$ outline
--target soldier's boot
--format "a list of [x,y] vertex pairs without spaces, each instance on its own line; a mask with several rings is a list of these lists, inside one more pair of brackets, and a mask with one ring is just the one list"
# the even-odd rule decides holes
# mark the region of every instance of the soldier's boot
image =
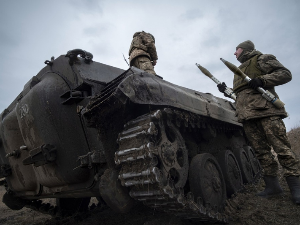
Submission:
[[257,194],[259,197],[266,198],[276,195],[281,195],[283,192],[283,190],[280,185],[278,179],[278,177],[274,176],[264,176],[263,179],[265,183],[265,187],[264,191],[261,192]]
[[299,205],[300,203],[300,181],[298,176],[289,176],[285,178],[287,179],[286,180],[288,185],[289,186],[292,197],[292,199],[294,203]]

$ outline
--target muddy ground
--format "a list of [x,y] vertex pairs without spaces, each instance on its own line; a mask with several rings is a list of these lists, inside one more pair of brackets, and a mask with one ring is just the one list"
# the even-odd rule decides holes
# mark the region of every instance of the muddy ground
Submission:
[[[17,211],[10,210],[1,201],[0,206],[0,224],[5,225],[32,224],[36,225],[41,224],[51,225],[58,224],[70,224],[91,225],[95,224],[108,225],[114,225],[118,224],[127,225],[160,225],[164,224],[175,225],[189,225],[194,223],[180,219],[176,217],[165,214],[146,207],[140,204],[135,206],[131,212],[126,214],[120,214],[114,213],[110,208],[98,206],[86,213],[80,213],[71,217],[52,217],[27,208]],[[288,224],[295,225],[300,224],[300,207],[292,203],[288,187],[281,173],[280,176],[280,182],[284,190],[284,195],[269,199],[257,198],[256,193],[264,188],[261,179],[257,184],[248,186],[246,191],[239,193],[227,202],[226,213],[229,217],[229,225],[251,225]],[[300,150],[299,140],[300,134],[300,128],[296,128],[291,130],[288,134],[295,153],[299,156]],[[98,205],[98,201],[93,197],[89,206]],[[5,191],[3,187],[0,187],[0,196],[3,196]],[[54,200],[46,200],[54,204]]]

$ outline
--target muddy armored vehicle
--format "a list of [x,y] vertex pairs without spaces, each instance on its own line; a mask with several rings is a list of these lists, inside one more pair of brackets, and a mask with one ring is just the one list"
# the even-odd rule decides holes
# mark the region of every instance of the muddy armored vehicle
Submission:
[[[18,210],[24,207],[47,211],[53,214],[58,210],[74,210],[87,207],[91,197],[96,197],[115,211],[125,214],[135,206],[142,203],[149,206],[149,210],[158,209],[185,219],[208,222],[226,222],[227,219],[223,212],[225,200],[233,194],[243,188],[243,184],[251,182],[259,172],[259,164],[245,138],[242,127],[235,116],[235,107],[232,102],[204,93],[181,87],[166,81],[162,77],[149,74],[134,67],[124,70],[93,61],[92,54],[77,48],[57,58],[45,61],[46,66],[35,76],[26,83],[23,90],[17,97],[1,114],[0,131],[0,181],[7,191],[1,200],[11,209]],[[45,204],[40,199],[56,198],[57,207]]]

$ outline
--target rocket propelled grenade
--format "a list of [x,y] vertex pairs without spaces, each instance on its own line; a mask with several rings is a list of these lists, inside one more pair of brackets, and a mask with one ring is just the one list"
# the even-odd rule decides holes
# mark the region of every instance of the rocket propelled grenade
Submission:
[[[269,101],[274,104],[277,108],[283,108],[285,104],[279,99],[270,92],[267,90],[262,89],[264,88],[258,87],[257,89],[267,101]],[[243,78],[244,81],[248,83],[251,81],[251,78],[249,77],[241,71],[238,67],[231,63],[221,58],[219,59],[235,74],[236,74],[242,78]]]
[[[201,71],[201,72],[211,79],[217,84],[221,84],[221,82],[210,73],[207,69],[196,63],[196,65]],[[226,87],[224,93],[225,93],[231,98],[234,100],[236,100],[236,96],[232,89],[228,88],[229,87]]]
[[244,79],[248,76],[242,72],[238,67],[231,63],[221,58],[219,59],[235,74],[239,75],[239,76]]

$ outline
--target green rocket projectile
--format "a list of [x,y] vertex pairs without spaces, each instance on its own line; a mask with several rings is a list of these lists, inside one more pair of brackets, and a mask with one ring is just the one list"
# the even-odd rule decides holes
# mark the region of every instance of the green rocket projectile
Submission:
[[[206,76],[210,78],[217,84],[221,84],[221,82],[210,73],[207,69],[196,63],[196,66],[200,69],[202,73],[206,75]],[[231,98],[234,100],[236,100],[236,96],[232,89],[231,89],[227,87],[226,86],[224,93],[225,93]]]

